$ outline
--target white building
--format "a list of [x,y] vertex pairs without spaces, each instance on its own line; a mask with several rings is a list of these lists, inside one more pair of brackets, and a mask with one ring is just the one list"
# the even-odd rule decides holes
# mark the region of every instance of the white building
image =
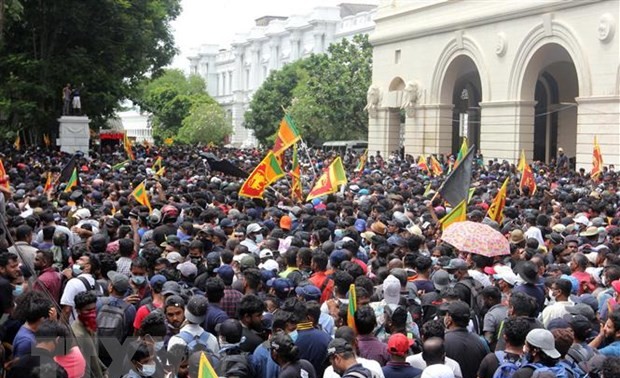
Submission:
[[[460,144],[460,137],[465,136],[481,150],[486,158],[498,158],[516,162],[523,148],[528,160],[551,161],[561,146],[569,157],[576,157],[577,166],[590,169],[594,136],[598,136],[605,164],[620,164],[620,40],[618,33],[620,3],[616,0],[521,0],[517,1],[491,0],[427,0],[407,1],[385,0],[379,5],[375,18],[376,27],[370,38],[373,46],[373,89],[369,95],[369,149],[387,154],[404,142],[405,152],[414,155],[455,152]],[[402,110],[406,111],[404,141],[400,137]]]
[[128,101],[123,104],[127,110],[117,113],[117,117],[120,122],[122,129],[126,131],[128,137],[138,143],[141,143],[146,140],[148,142],[152,144],[153,142],[152,128],[150,122],[150,114],[140,111],[139,107]]
[[196,54],[190,57],[190,73],[198,73],[206,80],[208,93],[217,100],[231,116],[234,134],[230,143],[237,146],[249,146],[257,144],[251,132],[243,126],[245,112],[248,108],[252,95],[261,85],[271,71],[281,68],[283,65],[308,56],[313,53],[325,53],[329,45],[344,38],[352,38],[355,34],[368,33],[374,29],[373,19],[376,5],[343,3],[336,7],[317,7],[309,14],[286,17],[265,16],[256,20],[256,25],[247,33],[238,35],[230,48],[222,49],[215,45],[203,45]]

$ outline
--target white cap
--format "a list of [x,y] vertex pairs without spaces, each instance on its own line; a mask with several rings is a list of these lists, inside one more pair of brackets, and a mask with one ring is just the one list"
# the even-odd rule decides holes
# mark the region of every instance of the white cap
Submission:
[[266,258],[271,258],[273,257],[273,253],[270,249],[264,248],[266,249],[262,249],[259,253],[259,256],[261,259]]
[[72,216],[80,220],[87,219],[91,217],[91,214],[89,210],[85,208],[80,208],[82,209],[78,209]]
[[279,269],[279,265],[275,260],[271,259],[267,260],[265,262],[258,265],[259,269],[269,270],[273,270],[278,271]]

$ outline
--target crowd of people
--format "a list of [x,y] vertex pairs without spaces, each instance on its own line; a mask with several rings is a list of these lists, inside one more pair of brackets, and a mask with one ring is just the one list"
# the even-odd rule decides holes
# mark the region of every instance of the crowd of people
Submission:
[[[136,148],[136,160],[117,165],[126,158],[118,153],[91,153],[90,157],[78,156],[80,185],[66,189],[66,183],[58,182],[51,191],[45,185],[48,171],[55,177],[72,156],[37,148],[17,152],[5,147],[3,161],[7,176],[0,179],[0,377],[196,377],[205,357],[219,377],[438,378],[620,377],[620,195],[617,172],[608,166],[596,181],[583,172],[554,164],[532,163],[538,188],[533,195],[519,192],[519,175],[513,162],[475,160],[471,184],[475,189],[468,207],[468,220],[483,223],[505,235],[510,246],[505,255],[494,258],[459,250],[442,241],[441,218],[451,210],[435,193],[445,177],[432,177],[418,166],[413,156],[371,154],[363,170],[355,172],[359,156],[349,151],[343,157],[349,181],[342,191],[301,204],[290,199],[290,185],[285,178],[266,190],[264,200],[239,198],[238,191],[243,179],[213,170],[199,152],[209,152],[249,172],[264,155],[258,150],[148,146]],[[327,152],[313,151],[302,160],[305,191],[333,157]],[[502,223],[490,220],[485,214],[506,177],[510,179]],[[151,206],[141,205],[132,195],[133,188],[144,182]],[[161,156],[166,173],[158,176],[152,164]],[[446,169],[450,159],[438,157]]]

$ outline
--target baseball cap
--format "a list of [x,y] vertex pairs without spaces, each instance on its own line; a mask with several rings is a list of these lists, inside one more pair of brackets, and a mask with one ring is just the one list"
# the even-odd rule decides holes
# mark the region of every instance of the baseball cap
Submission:
[[267,281],[266,285],[270,288],[274,288],[276,292],[283,294],[286,294],[293,290],[294,286],[293,282],[288,279],[284,278],[274,278]]
[[332,266],[337,265],[346,260],[347,260],[348,255],[347,254],[344,250],[334,250],[330,255],[330,262]]
[[448,287],[450,283],[449,280],[449,275],[447,271],[440,269],[433,274],[432,279],[435,288],[440,291]]
[[224,280],[225,282],[229,282],[233,280],[234,276],[234,271],[233,269],[230,265],[224,264],[213,270],[215,271],[214,272],[218,274],[218,276]]
[[273,335],[269,341],[269,349],[270,349],[276,352],[276,354],[289,354],[295,346],[295,345],[291,337],[286,334],[282,333],[278,333]]
[[463,259],[457,258],[453,258],[455,259],[451,259],[449,264],[443,269],[448,270],[466,270],[468,269],[468,265]]
[[495,273],[493,277],[497,280],[502,280],[509,284],[509,285],[514,286],[517,282],[517,275],[513,272],[511,268],[507,266],[502,266],[498,265],[494,267]]
[[447,312],[452,318],[457,319],[470,319],[470,309],[468,305],[462,301],[458,300],[450,303],[447,308]]
[[286,215],[285,215],[280,218],[280,228],[284,229],[285,230],[291,230],[292,226],[292,220],[290,216]]
[[366,228],[366,221],[363,219],[357,219],[354,224],[355,229],[359,232],[364,232]]
[[234,227],[235,226],[235,222],[229,218],[224,218],[219,222],[219,226],[222,228]]
[[179,295],[172,295],[165,299],[165,307],[173,306],[174,307],[179,307],[184,308],[185,306],[185,302],[181,296]]
[[89,210],[85,208],[80,208],[82,209],[78,209],[73,215],[74,218],[81,220],[86,219],[91,217],[91,214]]
[[159,283],[163,283],[167,282],[167,281],[166,277],[160,274],[156,274],[149,280],[149,284],[152,286]]
[[592,329],[592,323],[585,316],[581,315],[565,314],[564,318],[568,323],[573,330],[577,331],[581,331],[585,333]]
[[327,352],[327,356],[328,358],[336,354],[344,353],[349,352],[353,352],[353,349],[350,343],[349,343],[345,340],[341,338],[334,338],[328,345]]
[[239,263],[240,269],[255,268],[256,266],[256,261],[252,255],[247,255],[243,257],[242,257]]
[[264,270],[271,271],[275,271],[279,270],[279,266],[278,262],[272,259],[269,259],[263,263],[259,264],[259,268]]
[[400,301],[400,293],[401,285],[399,279],[392,275],[389,275],[383,282],[383,295],[385,300],[387,304],[397,305]]
[[170,295],[168,294],[176,295],[180,295],[181,291],[181,288],[178,282],[174,281],[167,281],[163,284],[162,291],[162,295]]
[[181,254],[177,252],[171,252],[166,255],[166,259],[171,263],[180,263],[184,260]]
[[409,349],[413,344],[413,340],[409,340],[404,334],[400,333],[395,333],[390,336],[387,344],[388,352],[391,354],[403,357],[407,355]]
[[563,238],[560,234],[556,232],[552,232],[546,236],[546,238],[555,244],[560,244],[563,242]]
[[191,261],[187,261],[183,263],[182,263],[177,266],[177,270],[179,270],[180,271],[182,276],[187,277],[197,274],[197,268]]
[[190,322],[194,324],[202,324],[206,317],[208,302],[207,298],[203,296],[192,296],[189,301],[185,309],[185,318]]
[[271,258],[273,257],[273,253],[270,249],[266,248],[264,248],[259,252],[259,256],[261,259],[266,258]]
[[160,244],[161,247],[171,246],[175,247],[179,247],[181,245],[181,241],[180,240],[177,236],[173,235],[168,235],[163,243]]
[[246,229],[246,235],[253,233],[257,233],[261,231],[262,227],[258,224],[257,223],[253,223],[249,225],[248,226]]
[[306,300],[308,301],[315,300],[319,300],[322,294],[320,289],[317,287],[313,285],[306,285],[304,286],[298,286],[295,290],[296,294],[302,297]]
[[110,271],[106,274],[115,290],[120,293],[124,293],[128,291],[130,287],[129,280],[127,276],[123,274],[119,273],[115,271]]
[[560,353],[559,353],[555,347],[555,340],[553,334],[549,331],[545,329],[533,329],[528,333],[526,337],[526,341],[531,345],[537,348],[539,348],[547,355],[553,359],[557,359],[561,357]]
[[579,315],[584,317],[588,320],[591,321],[595,320],[596,315],[595,314],[594,310],[588,304],[582,303],[578,303],[573,306],[566,306],[565,308],[568,313],[574,315]]

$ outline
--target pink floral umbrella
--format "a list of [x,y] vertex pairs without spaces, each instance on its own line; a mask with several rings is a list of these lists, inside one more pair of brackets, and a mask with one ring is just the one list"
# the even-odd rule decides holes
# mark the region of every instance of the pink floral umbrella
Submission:
[[443,233],[441,239],[461,251],[492,257],[510,254],[510,248],[508,240],[499,232],[487,225],[480,223],[467,221],[450,224]]

